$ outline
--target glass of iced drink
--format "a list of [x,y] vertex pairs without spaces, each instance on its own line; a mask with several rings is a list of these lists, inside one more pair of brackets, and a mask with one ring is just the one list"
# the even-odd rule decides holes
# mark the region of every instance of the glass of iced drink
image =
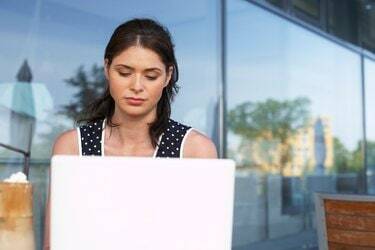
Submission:
[[35,250],[35,243],[33,229],[32,188],[31,183],[23,183],[1,182],[0,180],[0,249],[15,250]]

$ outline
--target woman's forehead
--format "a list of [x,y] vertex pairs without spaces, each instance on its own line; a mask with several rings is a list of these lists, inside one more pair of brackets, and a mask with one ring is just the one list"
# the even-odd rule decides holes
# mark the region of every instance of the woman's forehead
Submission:
[[134,68],[140,67],[144,68],[165,67],[165,66],[160,57],[157,53],[150,49],[139,46],[131,46],[123,51],[113,59],[113,63],[116,64],[122,64],[127,65]]

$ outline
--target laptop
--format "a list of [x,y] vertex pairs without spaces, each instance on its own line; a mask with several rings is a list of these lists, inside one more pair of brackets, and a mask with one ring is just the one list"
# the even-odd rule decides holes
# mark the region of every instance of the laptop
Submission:
[[220,159],[181,159],[122,157],[90,157],[68,156],[53,156],[51,166],[51,222],[50,226],[51,250],[69,250],[76,249],[105,250],[118,249],[141,250],[230,250],[231,246],[234,194],[235,164],[232,160]]

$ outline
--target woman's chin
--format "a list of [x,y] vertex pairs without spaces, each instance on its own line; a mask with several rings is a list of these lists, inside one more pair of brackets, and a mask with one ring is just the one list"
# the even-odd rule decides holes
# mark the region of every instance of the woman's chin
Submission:
[[145,116],[149,114],[149,113],[150,112],[143,107],[139,106],[129,107],[129,106],[125,108],[121,108],[121,113],[127,116],[132,117],[141,117]]

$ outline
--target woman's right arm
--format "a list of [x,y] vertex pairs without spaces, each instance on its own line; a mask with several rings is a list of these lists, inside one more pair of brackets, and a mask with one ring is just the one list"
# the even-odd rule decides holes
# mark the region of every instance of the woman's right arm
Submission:
[[[61,134],[55,141],[52,152],[52,155],[79,155],[79,149],[78,142],[79,144],[77,131],[76,129],[72,129]],[[45,250],[49,250],[50,248],[50,234],[49,236],[50,230],[50,197],[48,193],[45,213],[45,217],[44,238],[43,249]]]

